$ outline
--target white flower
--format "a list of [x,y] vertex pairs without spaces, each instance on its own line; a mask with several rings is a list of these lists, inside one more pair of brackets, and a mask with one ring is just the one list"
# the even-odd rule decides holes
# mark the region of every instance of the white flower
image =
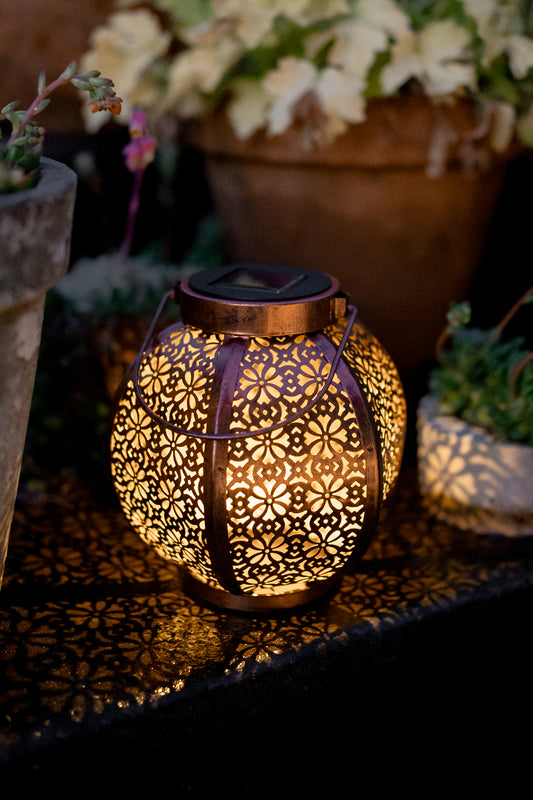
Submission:
[[[94,31],[90,52],[82,60],[83,69],[97,69],[111,76],[125,105],[121,120],[127,122],[134,104],[151,113],[170,112],[183,119],[206,114],[213,108],[213,100],[223,96],[234,133],[244,140],[263,127],[270,136],[285,132],[297,115],[300,121],[308,120],[303,129],[305,140],[326,143],[365,117],[365,94],[392,96],[411,79],[416,79],[429,97],[440,97],[464,90],[476,93],[478,71],[487,70],[498,58],[507,57],[521,103],[520,84],[533,68],[533,39],[526,31],[523,0],[464,0],[443,19],[440,4],[427,4],[429,21],[420,29],[411,27],[417,5],[396,0],[152,0],[141,5],[132,0],[114,0],[121,10],[111,15],[105,25]],[[493,139],[499,148],[514,126],[510,109],[501,104]],[[274,56],[280,47],[286,55],[265,75],[261,55]],[[497,78],[490,75],[484,95],[501,97]],[[93,132],[106,118],[92,113],[85,122]],[[463,6],[469,20],[460,24]],[[471,31],[475,22],[480,46]],[[158,12],[164,12],[165,23],[159,21]]]
[[526,36],[517,34],[509,36],[507,42],[507,47],[509,54],[510,64],[511,70],[515,78],[520,79],[525,78],[528,72],[533,66],[533,40]]
[[498,0],[463,0],[463,4],[467,12],[476,22],[480,35],[484,36],[491,23],[493,16],[497,10]]
[[386,51],[389,46],[389,37],[395,38],[410,27],[408,17],[393,0],[359,0],[351,18],[343,17],[329,29],[312,35],[308,39],[306,45],[308,57],[312,58],[328,42],[333,41],[328,57],[328,63],[351,75],[366,78],[367,73],[374,61],[377,53]]
[[365,104],[363,93],[365,84],[362,79],[358,80],[355,76],[344,74],[335,68],[327,68],[320,73],[317,84],[317,94],[328,117],[332,119],[337,117],[345,121],[353,123],[361,122],[365,117]]
[[492,113],[492,123],[490,131],[490,142],[491,146],[495,152],[505,152],[509,146],[512,139],[516,121],[516,111],[511,104],[503,102],[496,102],[491,105],[490,109]]
[[273,135],[280,134],[288,128],[293,120],[293,111],[298,101],[309,93],[313,93],[326,118],[324,134],[322,138],[329,139],[345,130],[347,122],[359,122],[363,120],[365,103],[363,96],[364,85],[363,81],[345,74],[334,68],[329,68],[319,71],[315,65],[303,59],[290,57],[279,60],[277,69],[268,73],[263,82],[263,87],[274,100],[267,112],[268,134]]
[[395,0],[359,0],[356,9],[358,20],[367,26],[383,31],[390,36],[395,38],[409,28],[409,19],[406,14],[399,6]]
[[350,75],[365,78],[368,70],[372,64],[377,53],[385,50],[388,46],[388,37],[384,30],[376,27],[369,26],[357,20],[344,20],[335,26],[333,30],[335,40],[328,56],[328,63],[333,66],[337,66]]
[[267,110],[272,98],[257,80],[241,78],[234,81],[231,86],[232,98],[228,104],[227,111],[233,130],[239,139],[246,139],[266,124]]
[[[131,11],[119,11],[110,16],[105,26],[95,29],[91,39],[91,49],[80,59],[80,71],[96,69],[106,75],[111,75],[118,95],[123,98],[124,119],[129,119],[133,106],[137,104],[147,107],[153,104],[158,94],[154,86],[143,81],[143,74],[148,67],[167,50],[171,40],[170,33],[163,31],[156,17],[144,8]],[[87,127],[94,131],[104,122],[103,115],[89,114],[86,119]]]
[[[349,13],[351,4],[346,0],[273,0],[279,5],[280,11],[293,21],[304,28],[316,21],[327,19],[331,20],[338,16]],[[271,2],[272,0],[266,0],[266,2]]]
[[228,37],[222,39],[211,47],[203,47],[188,50],[176,57],[169,71],[167,90],[162,102],[162,108],[178,111],[182,116],[192,116],[203,109],[201,94],[209,94],[215,89],[224,74],[229,67],[239,56],[242,52],[242,46],[234,39]]
[[511,70],[515,78],[522,79],[533,66],[533,41],[527,36],[520,32],[520,23],[521,5],[516,0],[503,4],[497,0],[464,0],[465,9],[476,22],[478,32],[483,41],[484,49],[482,63],[486,67],[503,53],[508,53]]
[[253,49],[258,45],[271,28],[274,20],[281,10],[283,3],[278,0],[257,0],[253,3],[248,0],[213,0],[212,5],[216,20],[225,20],[232,25],[232,34],[242,42],[246,49]]
[[318,70],[311,62],[293,57],[287,57],[279,61],[277,69],[273,70],[266,75],[263,81],[263,88],[273,98],[273,102],[267,114],[269,135],[281,134],[291,124],[293,107],[305,94],[315,89]]
[[400,35],[398,42],[392,48],[391,62],[383,69],[381,76],[382,88],[385,95],[390,95],[410,79],[417,78],[427,93],[435,96],[451,93],[459,87],[475,87],[475,71],[471,64],[461,62],[468,54],[467,48],[470,41],[469,33],[450,19],[429,23],[422,31],[406,31]]
[[202,46],[213,43],[228,35],[236,39],[249,51],[261,44],[266,37],[271,35],[276,18],[282,15],[303,27],[318,19],[322,19],[325,13],[329,19],[349,11],[346,0],[292,0],[220,0],[212,0],[211,6],[213,17],[204,23],[180,32],[183,40],[190,44]]

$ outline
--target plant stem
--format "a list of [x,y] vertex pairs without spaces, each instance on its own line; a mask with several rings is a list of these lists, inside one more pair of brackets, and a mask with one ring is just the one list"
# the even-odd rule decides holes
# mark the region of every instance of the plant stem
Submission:
[[129,203],[125,232],[120,251],[122,261],[125,262],[130,253],[135,229],[136,220],[140,204],[141,189],[144,175],[144,169],[137,169],[134,173],[134,181]]
[[529,301],[533,296],[533,286],[531,286],[514,304],[504,316],[500,323],[493,328],[489,341],[494,342],[499,339],[504,329],[521,307]]
[[70,81],[71,77],[66,78],[62,76],[60,76],[45,87],[36,97],[31,104],[23,118],[16,129],[13,130],[8,142],[8,147],[14,140],[23,135],[26,125],[34,114],[35,110],[43,100],[57,88],[57,87]]
[[533,350],[532,352],[527,353],[509,374],[509,386],[512,392],[515,392],[517,380],[519,375],[522,371],[533,359]]

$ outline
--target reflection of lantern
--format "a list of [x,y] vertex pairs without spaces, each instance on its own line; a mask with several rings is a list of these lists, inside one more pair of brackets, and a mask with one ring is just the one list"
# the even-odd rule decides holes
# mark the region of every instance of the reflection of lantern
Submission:
[[112,474],[124,512],[141,537],[165,557],[183,564],[201,597],[231,609],[256,610],[292,607],[321,595],[335,582],[348,561],[361,556],[375,527],[382,503],[399,473],[407,417],[403,392],[394,364],[373,335],[355,320],[356,313],[339,290],[338,281],[322,273],[294,268],[242,265],[204,270],[181,283],[179,297],[183,321],[151,338],[158,314],[136,361],[125,378],[112,427]]

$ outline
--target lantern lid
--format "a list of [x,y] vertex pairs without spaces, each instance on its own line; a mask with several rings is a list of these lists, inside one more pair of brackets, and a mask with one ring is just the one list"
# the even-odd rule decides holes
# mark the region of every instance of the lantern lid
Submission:
[[180,294],[181,316],[185,323],[213,332],[263,336],[292,335],[321,329],[346,313],[347,296],[340,291],[339,281],[323,272],[291,266],[249,263],[240,263],[201,270],[180,283]]

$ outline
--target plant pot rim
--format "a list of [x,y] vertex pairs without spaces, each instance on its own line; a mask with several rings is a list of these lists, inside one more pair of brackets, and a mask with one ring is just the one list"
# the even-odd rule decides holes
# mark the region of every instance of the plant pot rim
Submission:
[[523,443],[496,439],[491,433],[479,426],[474,426],[458,417],[439,413],[437,398],[430,393],[421,398],[418,409],[419,417],[440,432],[460,438],[467,438],[473,442],[490,448],[506,450],[512,449],[530,455],[533,465],[533,447]]
[[0,211],[28,202],[34,203],[43,200],[48,200],[54,196],[62,195],[67,191],[75,188],[77,184],[77,174],[69,167],[63,163],[47,157],[42,157],[38,170],[38,179],[36,184],[30,188],[4,194],[0,193]]
[[[462,169],[460,149],[465,137],[471,134],[479,125],[476,102],[469,98],[459,98],[453,104],[435,103],[424,97],[406,95],[372,99],[367,103],[365,120],[351,125],[328,146],[305,146],[305,123],[294,124],[282,134],[269,136],[263,128],[245,140],[239,139],[234,132],[224,107],[202,118],[190,120],[183,125],[182,136],[184,144],[200,150],[210,157],[216,157],[298,165],[315,165],[343,168],[347,166],[370,168],[400,167],[408,169],[427,169],[429,154],[439,122],[451,126],[456,135],[455,141],[449,143],[445,160],[447,169]],[[472,145],[483,153],[489,167],[498,166],[516,156],[523,149],[514,141],[504,153],[494,153],[485,137]]]
[[70,167],[45,157],[40,165],[38,183],[33,187],[9,195],[0,195],[0,236],[3,245],[2,266],[0,273],[0,313],[5,313],[10,309],[36,301],[60,279],[68,266],[74,205],[76,195],[77,175]]
[[490,433],[451,416],[439,415],[437,399],[427,394],[419,403],[417,424],[418,428],[417,459],[420,490],[424,504],[431,515],[460,529],[485,534],[501,534],[507,536],[523,536],[533,534],[533,447],[525,444],[496,440]]

